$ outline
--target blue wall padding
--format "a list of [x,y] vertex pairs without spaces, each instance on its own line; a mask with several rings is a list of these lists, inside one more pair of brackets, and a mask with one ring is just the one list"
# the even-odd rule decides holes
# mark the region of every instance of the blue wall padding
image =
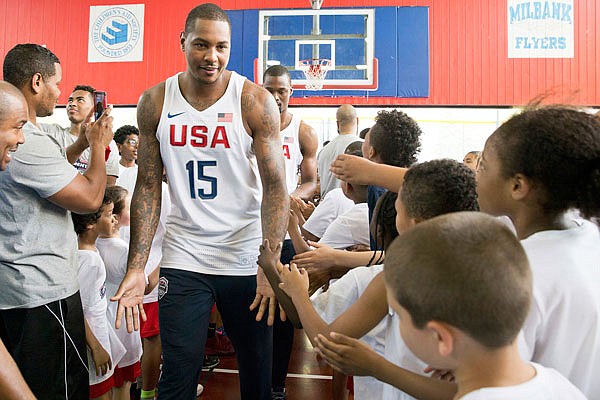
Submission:
[[[430,70],[429,61],[429,7],[375,7],[375,56],[379,61],[379,80],[378,89],[374,91],[354,90],[328,90],[316,91],[298,90],[294,91],[293,97],[369,96],[396,97],[429,97]],[[254,80],[254,59],[258,57],[258,34],[259,14],[258,10],[229,10],[228,14],[232,24],[232,33],[231,54],[228,68]],[[289,26],[285,31],[289,34],[296,30],[303,34],[309,33],[311,28],[310,18],[307,18],[307,23],[302,26]],[[336,57],[346,57],[343,49],[336,49]]]
[[397,16],[397,52],[398,56],[397,61],[397,90],[396,97],[428,97],[429,95],[429,16],[429,11],[428,7],[398,7]]

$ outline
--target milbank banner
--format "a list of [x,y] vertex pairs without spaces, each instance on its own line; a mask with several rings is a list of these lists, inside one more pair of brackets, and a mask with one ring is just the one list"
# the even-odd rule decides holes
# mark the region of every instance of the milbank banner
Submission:
[[508,11],[507,15],[508,23],[508,58],[574,58],[574,15],[573,0],[543,1],[507,0]]
[[126,5],[96,6],[90,6],[90,16],[88,50],[88,62],[118,62],[143,61],[144,4],[128,4]]

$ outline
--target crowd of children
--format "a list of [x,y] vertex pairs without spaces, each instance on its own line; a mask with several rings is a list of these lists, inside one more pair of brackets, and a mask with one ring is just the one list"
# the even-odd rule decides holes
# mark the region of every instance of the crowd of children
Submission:
[[[336,279],[327,274],[325,286],[309,286],[313,276],[297,265],[270,265],[272,247],[261,246],[260,266],[267,271],[278,271],[281,288],[292,301],[302,326],[319,355],[335,369],[333,398],[346,398],[345,376],[354,374],[354,398],[418,399],[519,399],[598,398],[600,387],[593,377],[600,373],[600,329],[599,325],[600,239],[598,227],[588,220],[600,215],[600,162],[600,122],[588,113],[562,107],[542,107],[524,111],[503,124],[488,140],[477,162],[477,180],[469,165],[450,160],[435,160],[405,168],[376,163],[362,158],[361,142],[349,144],[346,154],[333,163],[332,172],[343,180],[341,192],[357,204],[367,205],[366,188],[368,184],[389,188],[376,202],[369,230],[359,219],[344,218],[353,208],[346,205],[334,218],[328,215],[317,237],[326,238],[327,227],[343,220],[348,232],[361,231],[374,239],[379,252],[370,250],[366,239],[338,246],[339,251],[361,251],[369,254],[370,262],[360,267],[352,265]],[[128,247],[121,234],[128,234],[130,193],[121,186],[107,187],[101,208],[93,214],[72,214],[79,242],[80,290],[86,322],[91,398],[113,399],[129,399],[129,385],[139,376],[142,347],[139,331],[112,330],[116,310],[107,301],[116,291],[126,272]],[[304,238],[303,228],[307,222],[300,205],[291,207],[288,231],[298,254],[326,248]],[[159,256],[149,259],[148,294],[156,288]],[[152,343],[144,340],[144,352],[156,353],[154,364],[160,364],[160,347],[152,351]],[[147,375],[152,387],[142,393],[152,399],[158,376]],[[314,210],[308,221],[333,197],[333,189]],[[479,209],[493,216],[507,216],[509,220],[478,214]],[[122,183],[132,189],[135,181]]]
[[[271,275],[278,271],[279,285],[293,302],[306,333],[317,351],[335,370],[345,374],[371,376],[386,384],[355,380],[355,398],[490,399],[528,399],[599,398],[600,350],[600,233],[593,221],[600,215],[600,120],[587,112],[563,106],[531,106],[502,124],[490,137],[476,162],[477,178],[466,167],[445,159],[414,165],[407,169],[376,163],[356,156],[342,155],[330,167],[335,176],[352,185],[377,185],[398,192],[396,226],[400,236],[390,246],[387,242],[383,272],[380,266],[356,268],[329,286],[329,290],[312,296],[312,273],[293,263],[285,266],[268,264],[268,256],[258,262]],[[294,210],[292,221],[302,224]],[[380,217],[381,209],[374,214],[373,222]],[[261,247],[263,254],[272,251],[266,246]]]

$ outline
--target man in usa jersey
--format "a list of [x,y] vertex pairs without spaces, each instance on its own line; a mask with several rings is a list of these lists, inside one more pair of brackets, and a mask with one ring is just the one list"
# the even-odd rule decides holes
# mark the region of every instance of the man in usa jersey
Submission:
[[[162,171],[165,167],[173,207],[167,219],[160,275],[163,289],[159,301],[159,318],[163,356],[163,366],[159,386],[160,399],[195,399],[211,309],[214,302],[220,310],[226,331],[234,346],[239,365],[241,399],[271,399],[272,325],[276,309],[274,293],[261,270],[256,271],[259,248],[263,238],[276,245],[282,241],[286,229],[289,204],[285,181],[282,145],[279,133],[279,114],[274,100],[267,91],[234,72],[226,69],[230,53],[231,25],[226,13],[215,4],[203,4],[190,10],[179,42],[187,64],[186,70],[149,89],[141,96],[138,106],[138,124],[140,129],[139,172],[131,207],[131,238],[127,274],[113,300],[119,300],[119,315],[125,311],[128,331],[137,327],[144,287],[144,268],[160,213]],[[267,322],[262,318],[268,309]]]

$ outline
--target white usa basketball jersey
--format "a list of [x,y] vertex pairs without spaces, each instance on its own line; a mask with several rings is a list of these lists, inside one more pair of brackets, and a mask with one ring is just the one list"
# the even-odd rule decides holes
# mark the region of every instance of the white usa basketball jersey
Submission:
[[282,141],[285,165],[286,186],[288,191],[290,194],[295,190],[298,185],[298,167],[301,163],[303,159],[299,141],[299,131],[301,120],[299,117],[292,115],[292,119],[289,125],[285,129],[280,132]]
[[245,78],[232,71],[226,91],[222,97],[204,111],[198,111],[185,100],[179,88],[178,75],[168,78],[165,84],[165,99],[157,132],[162,160],[166,170],[172,203],[172,208],[166,224],[167,231],[163,243],[163,259],[160,267],[179,269],[209,274],[228,275],[255,275],[257,268],[256,262],[262,235],[260,219],[262,188],[252,141],[243,125],[241,107],[241,95]]

